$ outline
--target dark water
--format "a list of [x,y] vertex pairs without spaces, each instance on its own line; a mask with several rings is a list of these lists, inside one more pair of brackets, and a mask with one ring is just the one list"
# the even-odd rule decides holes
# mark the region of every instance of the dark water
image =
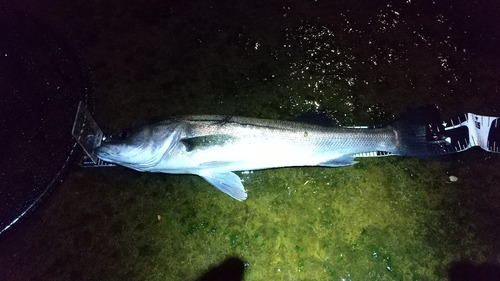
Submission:
[[[479,272],[494,276],[500,261],[500,227],[499,157],[477,150],[464,153],[450,163],[402,158],[363,159],[357,166],[337,169],[313,168],[278,169],[241,174],[250,197],[243,203],[232,200],[197,177],[143,174],[123,169],[85,169],[75,166],[62,184],[35,215],[18,226],[1,244],[0,275],[12,280],[191,280],[199,277],[212,266],[228,261],[242,260],[246,280],[444,280]],[[10,5],[44,20],[77,48],[95,76],[95,118],[105,133],[114,133],[124,128],[181,114],[220,114],[287,119],[318,108],[343,125],[369,125],[385,123],[412,108],[427,104],[438,104],[444,119],[467,112],[500,117],[500,50],[499,5],[491,1],[438,1],[407,1],[299,1],[295,2],[215,1],[85,1],[32,3],[20,1]],[[449,183],[450,174],[459,177],[459,182]]]

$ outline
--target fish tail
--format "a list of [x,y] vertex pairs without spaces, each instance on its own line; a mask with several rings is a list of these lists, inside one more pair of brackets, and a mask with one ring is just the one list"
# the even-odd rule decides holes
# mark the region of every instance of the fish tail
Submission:
[[449,153],[448,144],[444,135],[444,129],[441,123],[439,112],[436,106],[430,105],[413,110],[404,116],[390,125],[396,136],[396,154],[406,156],[424,158],[435,158]]

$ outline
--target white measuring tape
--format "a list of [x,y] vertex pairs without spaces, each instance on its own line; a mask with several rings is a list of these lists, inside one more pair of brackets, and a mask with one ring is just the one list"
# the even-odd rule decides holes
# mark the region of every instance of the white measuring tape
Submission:
[[459,117],[452,119],[448,122],[443,122],[443,126],[445,131],[444,135],[446,135],[446,131],[453,132],[453,130],[462,130],[467,129],[467,137],[461,140],[457,139],[453,144],[456,152],[460,152],[475,146],[478,146],[487,151],[491,152],[500,153],[500,149],[498,145],[500,144],[500,138],[499,117],[485,116],[471,113],[467,113]]

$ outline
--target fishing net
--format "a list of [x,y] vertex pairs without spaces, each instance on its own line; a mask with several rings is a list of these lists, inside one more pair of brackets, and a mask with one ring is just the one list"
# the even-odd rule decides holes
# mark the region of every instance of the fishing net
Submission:
[[79,100],[84,100],[89,105],[88,75],[86,69],[80,67],[79,58],[67,44],[42,24],[23,14],[16,13],[4,8],[0,8],[0,166],[0,233],[2,233],[22,217],[37,207],[61,179],[63,172],[67,169],[76,150],[76,143],[70,134]]

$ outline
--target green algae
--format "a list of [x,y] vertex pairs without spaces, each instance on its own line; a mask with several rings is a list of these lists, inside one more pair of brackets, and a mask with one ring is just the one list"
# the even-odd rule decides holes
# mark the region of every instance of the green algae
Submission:
[[[458,243],[461,233],[457,225],[451,227],[443,225],[454,212],[443,204],[448,188],[456,188],[445,181],[447,164],[411,159],[384,158],[380,159],[362,159],[363,168],[350,167],[341,169],[313,168],[289,168],[255,172],[250,175],[243,175],[250,196],[246,202],[237,202],[214,189],[198,178],[178,179],[178,184],[189,183],[192,191],[182,190],[170,191],[163,204],[158,204],[156,212],[163,218],[154,223],[154,213],[151,214],[150,224],[154,229],[151,239],[159,250],[154,252],[151,245],[138,245],[138,257],[165,260],[171,279],[180,280],[187,272],[194,278],[206,269],[230,256],[241,257],[247,264],[246,280],[287,280],[291,278],[302,280],[316,280],[337,279],[355,280],[364,279],[381,280],[446,279],[445,270],[448,263],[462,257],[465,245]],[[144,272],[144,277],[164,274],[167,268],[160,267]],[[473,256],[482,254],[480,249],[467,254]],[[166,191],[158,190],[158,196],[164,196]]]
[[464,225],[471,213],[458,207],[456,195],[465,182],[449,183],[446,175],[450,164],[406,158],[387,157],[375,159],[362,159],[359,166],[334,169],[328,168],[290,168],[265,170],[241,175],[249,194],[248,200],[239,203],[195,176],[132,174],[123,169],[105,172],[83,171],[69,179],[75,184],[90,173],[95,178],[105,177],[116,183],[107,194],[115,198],[112,204],[102,204],[95,198],[94,211],[90,210],[75,220],[87,230],[77,237],[75,243],[107,251],[103,255],[127,265],[121,269],[115,267],[117,277],[126,276],[135,280],[158,280],[164,278],[171,280],[193,279],[228,257],[238,257],[246,262],[246,280],[361,280],[413,280],[418,279],[445,280],[448,266],[451,262],[467,258],[482,260],[488,255],[488,250],[474,231]]

